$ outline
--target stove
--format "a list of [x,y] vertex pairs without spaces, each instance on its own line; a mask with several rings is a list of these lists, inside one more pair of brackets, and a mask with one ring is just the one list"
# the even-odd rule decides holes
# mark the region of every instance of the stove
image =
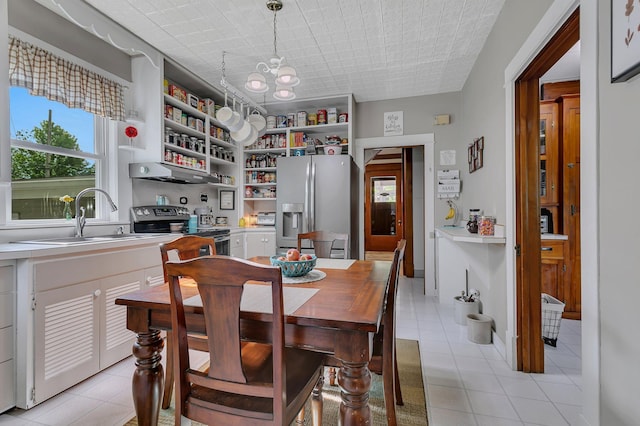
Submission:
[[171,233],[171,224],[181,224],[181,234],[195,235],[205,237],[210,237],[214,239],[217,254],[225,255],[229,255],[230,249],[230,230],[217,228],[198,229],[196,233],[188,233],[188,223],[190,216],[190,212],[186,207],[165,205],[160,206],[156,205],[149,205],[145,206],[138,206],[130,208],[131,232],[138,233]]

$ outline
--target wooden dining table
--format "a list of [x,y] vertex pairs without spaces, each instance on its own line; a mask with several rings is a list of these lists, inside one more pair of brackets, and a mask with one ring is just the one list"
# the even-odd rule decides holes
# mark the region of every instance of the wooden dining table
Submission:
[[[369,398],[371,375],[368,367],[373,345],[373,337],[380,325],[391,263],[387,261],[356,260],[348,266],[332,259],[324,262],[328,267],[322,265],[324,259],[319,259],[316,268],[327,275],[321,280],[307,283],[285,284],[285,289],[289,287],[317,289],[312,296],[293,311],[285,315],[285,345],[331,354],[340,360],[342,365],[336,378],[341,391],[339,419],[341,425],[371,425]],[[164,344],[160,330],[171,330],[169,287],[165,284],[122,295],[114,303],[127,307],[127,328],[136,333],[137,337],[133,347],[133,354],[136,359],[136,369],[133,374],[132,391],[138,422],[140,426],[157,425],[164,384],[164,374],[161,362],[161,354]],[[269,341],[271,314],[262,312],[247,311],[241,311],[241,333],[246,340]],[[185,306],[187,330],[194,333],[205,333],[202,307],[197,305]],[[184,284],[182,288],[184,300],[197,295],[197,288],[193,285]],[[269,263],[269,257],[256,257],[248,260],[265,264]]]

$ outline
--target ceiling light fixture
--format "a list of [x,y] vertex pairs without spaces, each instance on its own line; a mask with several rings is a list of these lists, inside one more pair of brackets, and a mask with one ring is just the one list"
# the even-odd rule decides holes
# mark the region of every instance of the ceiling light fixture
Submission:
[[269,89],[266,79],[261,73],[270,73],[275,77],[276,89],[273,95],[277,100],[293,100],[296,96],[293,87],[298,85],[300,81],[294,68],[284,64],[285,57],[280,57],[277,53],[277,37],[276,28],[277,24],[276,17],[278,11],[282,9],[283,5],[281,0],[268,0],[266,4],[267,8],[273,12],[274,16],[273,20],[274,50],[274,56],[270,58],[269,63],[259,62],[256,67],[257,72],[250,73],[245,84],[245,89],[254,93],[266,93]]

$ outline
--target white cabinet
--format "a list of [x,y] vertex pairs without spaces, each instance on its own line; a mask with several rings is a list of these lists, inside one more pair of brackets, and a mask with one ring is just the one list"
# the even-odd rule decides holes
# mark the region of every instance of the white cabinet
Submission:
[[243,232],[237,231],[232,231],[230,237],[230,256],[240,258],[245,258],[244,241],[245,236]]
[[18,276],[20,300],[31,302],[30,311],[25,307],[18,320],[18,325],[23,327],[25,335],[34,338],[25,338],[18,347],[18,357],[25,360],[18,365],[17,406],[27,409],[72,386],[130,355],[135,335],[126,328],[126,307],[115,305],[115,300],[124,294],[163,282],[160,252],[156,244],[143,246],[87,252],[82,254],[48,257],[22,261]]
[[15,351],[14,334],[15,312],[14,308],[15,304],[15,267],[12,263],[0,261],[0,390],[0,413],[15,406]]
[[275,255],[276,248],[275,239],[275,230],[268,232],[247,232],[245,236],[246,258],[250,258],[256,256],[270,256]]

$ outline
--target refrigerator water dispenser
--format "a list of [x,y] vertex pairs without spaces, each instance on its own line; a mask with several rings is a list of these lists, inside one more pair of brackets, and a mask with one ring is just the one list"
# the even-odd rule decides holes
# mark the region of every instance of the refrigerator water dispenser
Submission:
[[282,208],[283,227],[282,231],[284,237],[297,238],[297,234],[304,232],[303,227],[303,220],[304,204],[298,203],[283,203]]

